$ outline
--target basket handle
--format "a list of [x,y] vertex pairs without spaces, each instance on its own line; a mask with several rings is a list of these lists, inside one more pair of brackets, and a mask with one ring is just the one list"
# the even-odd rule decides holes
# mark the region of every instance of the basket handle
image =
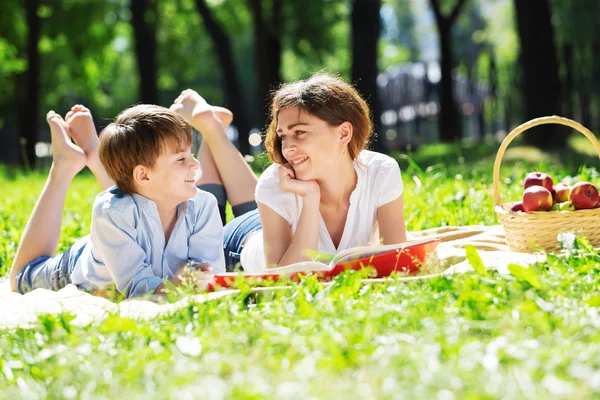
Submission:
[[495,206],[502,206],[502,200],[499,189],[500,166],[506,149],[515,137],[524,131],[539,125],[550,124],[558,124],[570,127],[581,133],[591,141],[600,158],[600,145],[594,134],[589,130],[577,122],[566,118],[562,117],[556,116],[549,116],[533,119],[520,125],[511,131],[504,139],[500,146],[495,159],[493,171],[493,196]]

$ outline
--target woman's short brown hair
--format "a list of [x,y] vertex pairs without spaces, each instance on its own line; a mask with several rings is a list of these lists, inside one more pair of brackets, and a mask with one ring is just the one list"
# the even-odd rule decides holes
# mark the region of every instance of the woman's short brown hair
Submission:
[[133,170],[138,165],[152,167],[159,156],[168,148],[173,148],[177,149],[190,147],[192,143],[192,128],[179,114],[160,106],[143,104],[131,107],[123,111],[116,117],[115,121],[104,128],[100,135],[99,157],[109,176],[115,183],[121,192],[125,194],[130,194],[134,192],[133,177]]
[[298,107],[309,114],[326,122],[331,126],[338,126],[344,122],[350,122],[353,126],[353,135],[348,147],[350,156],[355,159],[361,151],[367,147],[373,127],[369,107],[353,86],[346,83],[336,76],[322,73],[314,75],[308,79],[282,85],[274,94],[271,107],[270,118],[265,140],[265,145],[270,161],[280,164],[286,164],[282,151],[281,141],[277,133],[278,115],[281,110],[291,107]]

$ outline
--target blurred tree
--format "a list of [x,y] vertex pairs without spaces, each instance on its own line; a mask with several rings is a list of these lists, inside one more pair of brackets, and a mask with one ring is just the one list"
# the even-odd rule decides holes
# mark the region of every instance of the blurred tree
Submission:
[[[158,13],[160,17],[160,24],[157,28],[157,40],[158,78],[157,82],[161,104],[169,105],[184,88],[192,88],[198,91],[210,104],[223,105],[225,100],[225,93],[221,83],[221,76],[219,62],[210,37],[202,29],[202,19],[196,8],[195,0],[161,0],[158,4]],[[235,28],[230,22],[226,29],[235,31]]]
[[18,128],[18,111],[26,97],[21,92],[22,81],[21,77],[25,75],[28,67],[26,49],[26,43],[28,28],[26,23],[24,10],[21,4],[13,1],[3,6],[0,15],[0,137],[2,137],[2,146],[0,146],[0,162],[15,164],[21,163],[19,140],[21,132]]
[[[472,131],[473,127],[471,123],[462,124],[463,133],[476,140],[486,134],[485,108],[485,101],[481,99],[480,85],[484,82],[490,84],[488,71],[483,75],[480,70],[484,68],[489,69],[490,45],[485,39],[484,31],[486,23],[482,15],[480,1],[471,1],[466,4],[453,32],[453,39],[455,46],[455,58],[460,66],[459,70],[461,77],[466,78],[467,88],[464,100],[467,106],[458,114],[461,119],[475,118],[477,122],[476,130]],[[477,134],[482,135],[477,138]]]
[[41,19],[38,14],[39,0],[25,0],[24,4],[25,12],[25,17],[28,30],[27,34],[26,49],[27,68],[19,77],[17,82],[18,124],[21,149],[19,163],[28,167],[34,165],[36,159],[35,146],[37,141],[39,126],[39,122],[38,118],[40,106],[40,56],[38,48],[41,34]]
[[[78,0],[63,1],[59,0],[44,0],[41,10],[44,17],[44,24],[39,47],[42,59],[41,82],[42,110],[52,109],[63,114],[74,104],[83,103],[92,110],[97,125],[101,126],[125,107],[139,100],[138,93],[139,76],[136,66],[130,8],[125,0],[114,0],[110,2]],[[40,140],[47,141],[47,127],[43,123]]]
[[495,110],[490,110],[494,126],[494,131],[499,130],[508,131],[517,125],[523,122],[523,115],[520,92],[520,83],[517,65],[518,61],[518,36],[516,32],[514,12],[512,0],[479,0],[481,12],[485,20],[484,28],[480,33],[481,39],[490,46],[491,51],[488,75],[497,98],[494,103]]
[[440,67],[441,71],[440,92],[440,105],[441,109],[439,121],[440,141],[447,142],[457,140],[461,138],[461,130],[460,117],[453,91],[453,86],[452,71],[454,67],[452,37],[452,28],[457,19],[466,0],[457,0],[456,4],[451,8],[448,14],[444,14],[441,8],[440,0],[429,0],[434,13],[438,30],[440,47]]
[[344,75],[349,68],[347,41],[347,22],[346,17],[348,13],[347,0],[332,0],[324,2],[319,0],[309,0],[298,2],[285,2],[281,0],[245,0],[251,12],[254,32],[254,55],[257,80],[257,113],[260,117],[260,125],[263,126],[269,111],[270,93],[284,80],[295,80],[304,78],[326,66],[330,69]]
[[347,0],[308,0],[302,1],[284,2],[283,12],[282,37],[282,65],[281,72],[285,81],[292,81],[305,78],[318,71],[333,71],[349,81],[351,73],[351,26],[348,22],[350,18],[351,3]]
[[281,70],[282,48],[281,40],[282,30],[282,0],[270,0],[270,14],[265,16],[263,0],[249,0],[252,11],[254,26],[255,52],[255,58],[259,85],[257,90],[259,106],[266,105],[259,110],[260,120],[260,125],[265,126],[266,119],[269,111],[267,106],[270,91],[277,87],[281,80]]
[[156,0],[131,0],[130,3],[132,18],[131,19],[135,41],[135,51],[137,59],[137,64],[140,78],[139,91],[139,97],[142,102],[148,104],[158,104],[157,75],[157,52],[156,27],[158,18]]
[[[381,21],[380,16],[381,0],[354,0],[351,19],[352,31],[352,81],[370,106],[376,131],[381,125],[382,108],[378,94],[377,83],[378,70],[377,65],[378,42],[381,30]],[[384,151],[384,140],[374,135],[372,141],[372,148],[377,151]]]
[[226,97],[226,106],[229,107],[234,114],[234,123],[238,129],[239,137],[239,149],[242,154],[250,154],[250,146],[248,140],[250,128],[245,112],[243,94],[239,87],[241,87],[237,73],[230,41],[228,36],[221,25],[217,21],[208,7],[205,0],[196,0],[197,9],[203,20],[205,26],[213,42],[214,48],[218,56],[223,72],[222,79]]
[[585,126],[592,129],[598,125],[592,122],[592,114],[597,110],[597,105],[600,101],[600,73],[597,69],[600,64],[600,55],[597,51],[600,45],[600,27],[597,22],[600,17],[600,2],[593,0],[551,0],[552,20],[555,27],[556,42],[561,51],[563,91],[562,96],[565,116],[578,119]]
[[419,61],[420,54],[419,47],[419,41],[416,34],[416,30],[415,11],[411,0],[384,0],[381,8],[382,28],[382,32],[379,39],[378,66],[380,71],[384,71],[389,67],[405,63]]
[[[515,0],[516,21],[521,45],[520,53],[522,73],[522,86],[525,105],[525,120],[549,115],[560,114],[560,85],[553,27],[551,21],[550,5],[548,0],[533,0],[523,1]],[[548,125],[532,129],[524,138],[525,142],[541,148],[561,147],[566,144],[567,136],[555,125]]]

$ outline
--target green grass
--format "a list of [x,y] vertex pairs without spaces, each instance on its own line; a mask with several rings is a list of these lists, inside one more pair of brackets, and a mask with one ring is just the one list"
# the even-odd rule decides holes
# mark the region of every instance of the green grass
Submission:
[[[277,291],[257,296],[244,289],[240,295],[204,304],[193,304],[175,313],[145,323],[115,316],[91,326],[76,327],[69,315],[43,316],[35,328],[0,331],[0,398],[187,398],[270,398],[543,398],[597,398],[600,394],[600,294],[599,255],[579,240],[579,250],[562,260],[550,255],[547,261],[510,275],[470,273],[454,277],[401,283],[392,280],[382,285],[361,284],[359,272],[339,276],[330,287],[309,278],[289,291]],[[411,231],[444,225],[495,224],[491,187],[492,165],[497,145],[470,146],[432,145],[400,159],[404,182],[407,225]],[[25,175],[3,170],[0,176],[4,199],[0,203],[0,275],[6,274],[27,217],[45,180],[43,172]],[[527,172],[542,169],[558,180],[578,174],[598,184],[596,169],[581,167],[580,162],[595,167],[598,160],[578,153],[542,154],[515,146],[506,155],[502,170],[502,193],[509,202],[520,197],[520,181]],[[89,230],[90,210],[97,187],[91,176],[83,175],[76,180],[68,196],[60,248],[64,248]]]

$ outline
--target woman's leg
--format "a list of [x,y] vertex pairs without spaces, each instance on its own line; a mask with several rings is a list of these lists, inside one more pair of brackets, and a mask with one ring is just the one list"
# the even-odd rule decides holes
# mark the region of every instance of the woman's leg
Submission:
[[216,197],[219,213],[224,226],[226,222],[226,209],[227,195],[217,168],[209,148],[205,141],[202,141],[197,156],[200,166],[198,169],[198,176],[196,182],[197,187],[212,194]]
[[[254,195],[257,182],[256,176],[242,155],[225,134],[226,125],[223,130],[216,131],[208,133],[202,133],[203,142],[206,146],[226,191],[228,200],[233,207],[250,202],[254,202]],[[223,109],[214,113],[222,120],[227,118],[223,115],[230,111]]]
[[71,142],[69,135],[69,129],[62,117],[51,110],[47,115],[47,120],[50,127],[53,162],[46,183],[27,223],[14,260],[10,275],[11,290],[16,291],[16,276],[27,263],[41,256],[53,256],[56,250],[60,236],[62,217],[67,190],[71,182],[78,172],[85,167],[87,159],[86,155],[82,149]]
[[241,154],[226,136],[225,130],[232,121],[232,112],[222,107],[209,106],[194,90],[184,90],[171,108],[178,110],[186,104],[203,104],[207,107],[204,112],[213,113],[222,123],[223,128],[208,132],[202,132],[202,143],[198,158],[205,178],[196,184],[214,183],[218,176],[227,194],[227,198],[233,207],[250,202],[254,202],[254,195],[257,179],[255,175]]
[[86,164],[95,176],[101,187],[101,190],[105,190],[114,185],[100,161],[98,153],[99,139],[94,124],[91,112],[84,106],[79,104],[72,107],[65,117],[71,135],[76,144],[83,150],[87,158]]

